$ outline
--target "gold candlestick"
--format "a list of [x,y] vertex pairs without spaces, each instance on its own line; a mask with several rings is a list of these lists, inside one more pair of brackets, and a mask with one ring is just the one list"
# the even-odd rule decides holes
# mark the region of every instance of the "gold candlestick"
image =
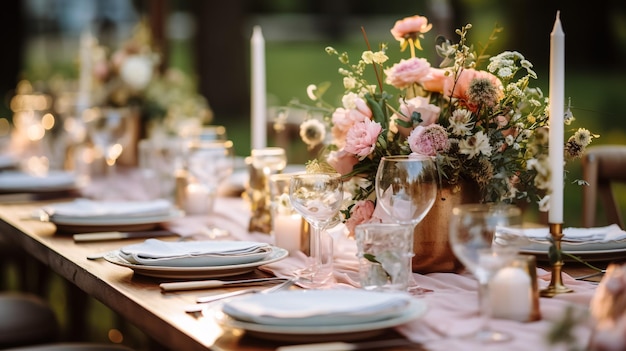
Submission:
[[558,253],[558,259],[552,265],[551,281],[548,287],[540,291],[541,297],[553,297],[559,294],[573,292],[572,289],[565,286],[562,281],[562,271],[563,261],[560,253],[561,249],[561,240],[563,236],[562,227],[562,223],[549,223],[549,228],[551,236],[553,240],[553,245]]

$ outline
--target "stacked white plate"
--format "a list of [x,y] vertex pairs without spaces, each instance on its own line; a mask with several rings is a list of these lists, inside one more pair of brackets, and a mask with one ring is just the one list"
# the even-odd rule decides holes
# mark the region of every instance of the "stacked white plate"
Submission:
[[74,174],[70,172],[56,171],[51,171],[44,175],[39,176],[19,171],[8,171],[0,172],[0,192],[34,192],[57,191],[71,190],[76,188],[76,179]]
[[48,205],[41,209],[47,220],[56,224],[59,231],[66,232],[88,232],[114,230],[125,231],[148,230],[159,224],[173,219],[182,216],[182,212],[176,209],[169,201],[163,200],[141,201],[101,201],[86,199],[77,199],[73,201]]
[[238,275],[252,271],[258,266],[275,262],[284,258],[288,255],[288,251],[265,243],[248,241],[163,241],[156,239],[148,239],[141,243],[128,245],[108,253],[103,257],[111,263],[132,269],[135,273],[151,277],[168,278],[200,279]]
[[400,325],[421,317],[427,309],[423,299],[416,299],[405,293],[378,292],[356,289],[332,290],[292,290],[266,294],[256,294],[233,299],[223,303],[219,320],[224,325],[243,329],[258,336],[273,339],[292,341],[313,340],[354,339],[374,335],[388,328]]

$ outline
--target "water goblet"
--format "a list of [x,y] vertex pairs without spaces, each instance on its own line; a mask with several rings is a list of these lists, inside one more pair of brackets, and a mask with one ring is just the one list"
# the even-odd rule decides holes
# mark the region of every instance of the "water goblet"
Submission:
[[489,323],[491,316],[488,298],[488,285],[491,278],[499,268],[503,267],[508,259],[512,259],[518,251],[516,246],[499,245],[494,243],[500,228],[520,228],[522,224],[522,214],[520,209],[514,205],[498,204],[462,204],[453,208],[449,230],[449,235],[452,248],[455,255],[476,278],[479,284],[479,306],[482,322],[479,330],[469,336],[473,339],[482,342],[494,342],[510,340],[511,336],[503,332],[492,330]]
[[308,288],[321,288],[333,282],[333,239],[324,231],[336,218],[343,201],[343,184],[341,175],[337,173],[306,173],[294,175],[290,180],[289,197],[293,207],[310,225],[311,230],[310,237],[310,253],[307,267],[297,272],[299,284]]
[[[377,199],[377,203],[391,218],[395,222],[409,227],[412,233],[416,226],[426,215],[432,207],[435,201],[437,193],[437,172],[435,162],[429,157],[413,155],[382,156],[377,170],[375,187]],[[412,282],[409,291],[414,294],[419,294],[427,292]],[[411,273],[411,263],[409,259],[406,269]]]

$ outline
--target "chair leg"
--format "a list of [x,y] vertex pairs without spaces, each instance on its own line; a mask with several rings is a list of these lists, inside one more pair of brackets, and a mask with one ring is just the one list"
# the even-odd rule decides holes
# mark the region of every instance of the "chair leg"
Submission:
[[585,155],[582,160],[583,170],[583,179],[589,184],[583,187],[583,227],[593,227],[595,223],[597,199],[598,163],[597,158],[593,155]]

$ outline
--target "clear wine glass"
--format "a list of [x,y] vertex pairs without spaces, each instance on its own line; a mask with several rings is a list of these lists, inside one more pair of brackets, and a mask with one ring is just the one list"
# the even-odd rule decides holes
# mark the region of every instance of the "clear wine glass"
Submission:
[[[383,156],[377,170],[375,187],[377,200],[377,204],[398,224],[409,226],[413,231],[418,223],[425,217],[432,207],[435,201],[437,193],[437,172],[435,162],[429,157],[414,155]],[[420,294],[428,291],[421,288],[412,282],[409,291],[414,294]],[[407,271],[411,271],[410,261]]]
[[123,144],[123,139],[127,130],[128,120],[128,111],[123,108],[106,108],[93,108],[85,111],[83,115],[87,130],[96,150],[101,154],[105,162],[105,172],[106,186],[103,187],[103,196],[108,196],[110,192],[118,186],[115,180],[117,161],[124,149]]
[[511,259],[515,256],[518,250],[517,245],[500,245],[494,244],[500,228],[514,229],[522,227],[522,211],[514,205],[498,204],[463,204],[453,208],[449,230],[449,235],[452,248],[455,255],[476,278],[479,284],[479,308],[482,318],[482,322],[479,330],[469,336],[475,340],[483,342],[491,342],[506,341],[512,339],[509,334],[491,329],[489,322],[491,315],[488,286],[491,277]]
[[335,219],[343,202],[343,184],[341,175],[337,173],[306,173],[295,175],[291,178],[289,192],[290,201],[294,209],[301,214],[311,227],[310,240],[310,253],[308,265],[297,273],[299,284],[308,288],[321,288],[333,282],[333,238],[324,231]]
[[[210,215],[213,211],[213,205],[220,186],[233,173],[234,165],[234,155],[233,142],[229,140],[223,142],[217,141],[194,140],[189,142],[189,147],[186,153],[186,166],[191,176],[196,179],[205,190],[206,199],[208,203],[205,215]],[[207,229],[209,236],[214,237],[226,235],[225,231],[211,226]],[[188,185],[188,191],[190,190]]]

